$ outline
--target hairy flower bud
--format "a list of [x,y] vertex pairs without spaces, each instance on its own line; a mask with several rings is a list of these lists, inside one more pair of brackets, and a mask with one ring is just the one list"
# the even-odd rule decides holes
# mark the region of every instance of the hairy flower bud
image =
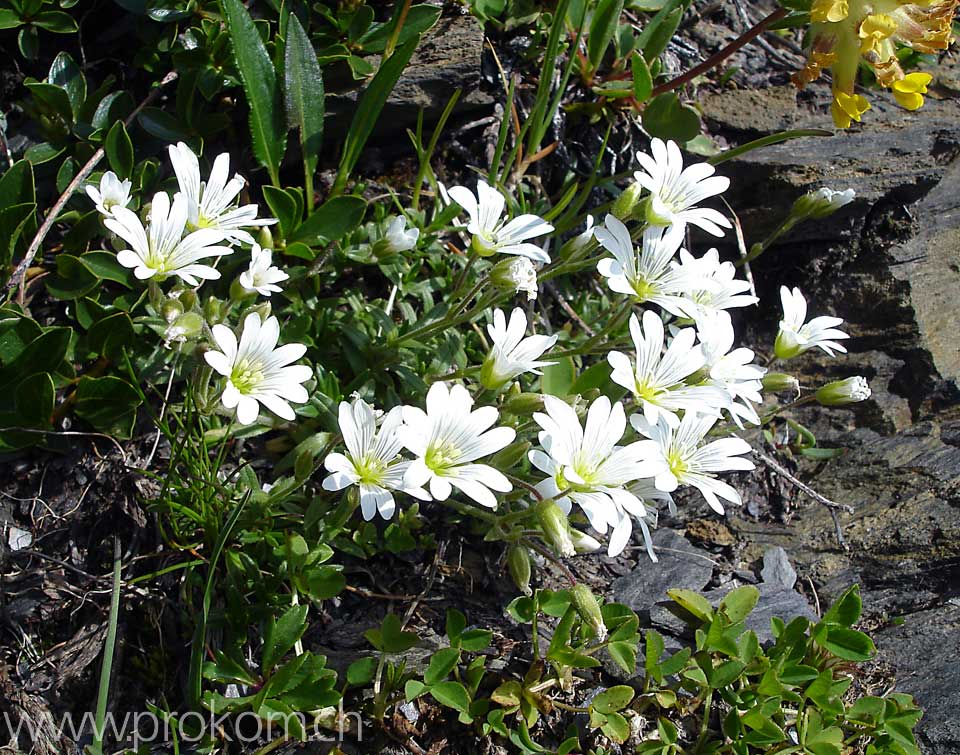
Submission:
[[867,380],[861,376],[855,376],[843,380],[833,381],[823,386],[816,391],[815,396],[817,402],[824,406],[841,406],[864,401],[872,395]]
[[518,441],[507,446],[490,458],[488,463],[496,469],[505,470],[510,469],[523,459],[527,454],[533,445],[528,441]]
[[181,301],[175,297],[170,297],[164,301],[161,307],[161,314],[164,320],[169,324],[174,322],[184,311],[184,307]]
[[570,532],[571,537],[575,550],[577,554],[585,554],[595,552],[601,548],[602,544],[597,540],[591,536],[575,528],[571,527]]
[[173,321],[164,332],[164,341],[167,343],[182,343],[188,340],[198,337],[202,331],[204,322],[202,317],[198,313],[192,312],[187,312],[182,314]]
[[790,392],[795,393],[799,393],[799,382],[797,378],[789,374],[778,372],[768,372],[761,379],[762,386],[764,391],[775,393]]
[[536,512],[540,526],[545,538],[561,557],[570,557],[577,555],[571,536],[570,528],[566,515],[554,501],[546,500],[537,504]]
[[640,183],[634,182],[628,186],[614,202],[611,208],[611,213],[618,219],[624,222],[631,218],[638,205],[641,196],[644,190]]
[[542,395],[534,393],[520,393],[509,396],[504,403],[503,409],[507,413],[520,416],[532,415],[535,412],[543,410],[543,399]]
[[597,640],[602,641],[606,639],[607,631],[597,599],[586,585],[579,583],[572,587],[570,591],[573,598],[573,603],[582,620],[592,629]]
[[515,257],[502,260],[493,266],[490,272],[490,280],[496,288],[505,292],[526,293],[528,300],[536,300],[538,292],[537,272],[532,262],[527,257]]
[[515,544],[509,546],[507,553],[507,563],[510,575],[518,589],[525,595],[530,596],[532,592],[530,585],[532,570],[530,556],[528,551],[525,547]]
[[853,201],[855,197],[855,192],[852,188],[841,191],[836,191],[827,187],[823,187],[803,195],[796,200],[791,209],[791,217],[800,220],[809,218],[820,219],[830,215]]

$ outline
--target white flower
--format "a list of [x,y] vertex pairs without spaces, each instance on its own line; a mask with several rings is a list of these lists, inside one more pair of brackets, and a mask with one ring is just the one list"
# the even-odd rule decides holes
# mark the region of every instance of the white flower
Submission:
[[357,397],[352,404],[342,401],[339,406],[339,425],[348,454],[333,452],[326,457],[324,465],[331,474],[323,480],[323,489],[336,492],[352,485],[358,485],[361,511],[365,520],[370,521],[378,513],[385,519],[392,518],[396,507],[392,491],[401,490],[422,499],[430,499],[423,489],[406,489],[402,483],[410,462],[398,458],[402,447],[399,430],[402,424],[402,408],[397,406],[384,416],[378,434],[376,415],[372,407]]
[[288,344],[277,347],[280,330],[277,317],[270,317],[262,322],[259,313],[251,312],[244,320],[239,344],[233,330],[222,324],[214,325],[212,329],[214,338],[221,351],[207,351],[204,355],[206,362],[218,373],[228,379],[221,400],[226,409],[236,409],[236,418],[243,425],[252,424],[258,417],[260,403],[282,419],[293,420],[295,415],[288,402],[303,403],[308,400],[308,393],[301,384],[313,375],[309,366],[290,364],[302,357],[306,351],[306,346],[299,344]]
[[490,279],[500,290],[512,291],[516,293],[525,292],[528,300],[536,300],[538,293],[537,271],[531,260],[525,257],[518,257],[511,259],[503,259],[492,267],[490,274]]
[[694,207],[700,202],[709,197],[720,194],[730,186],[727,177],[714,176],[715,168],[707,163],[699,163],[683,168],[683,160],[679,147],[672,141],[664,142],[657,137],[651,141],[652,156],[642,152],[636,154],[642,169],[634,173],[635,180],[650,193],[647,220],[653,225],[666,225],[683,230],[687,224],[695,225],[717,237],[724,235],[721,228],[731,228],[731,223],[720,213],[714,209]]
[[116,174],[111,171],[106,171],[100,179],[99,189],[90,184],[84,188],[88,196],[95,204],[98,211],[108,217],[112,216],[114,207],[125,207],[130,203],[132,182],[128,180],[121,181]]
[[384,237],[391,252],[397,253],[409,250],[416,247],[420,233],[419,229],[414,227],[406,230],[406,218],[401,215],[392,219],[387,228]]
[[473,410],[473,399],[463,386],[457,384],[448,389],[444,383],[434,383],[426,395],[426,412],[416,407],[403,406],[403,417],[405,424],[401,430],[403,445],[417,456],[405,473],[404,484],[417,489],[429,482],[431,495],[438,500],[447,500],[455,487],[481,505],[496,509],[497,501],[491,490],[508,493],[513,488],[506,476],[489,465],[472,462],[500,450],[514,441],[515,431],[508,427],[491,428],[500,416],[496,407],[488,406]]
[[853,201],[856,195],[853,189],[838,191],[823,187],[802,196],[795,203],[790,214],[801,217],[822,218],[827,217]]
[[604,226],[596,228],[594,233],[599,243],[613,255],[615,259],[605,258],[598,263],[598,272],[607,279],[607,283],[611,290],[634,297],[638,303],[651,302],[677,316],[686,316],[684,299],[680,295],[690,284],[669,264],[683,241],[683,231],[675,228],[666,229],[658,226],[647,227],[643,234],[641,251],[639,261],[628,230],[622,222],[612,215],[607,214]]
[[105,226],[129,244],[130,248],[119,251],[116,259],[122,266],[133,269],[136,278],[143,280],[155,277],[161,281],[172,275],[179,277],[191,286],[198,286],[198,280],[216,280],[221,274],[211,266],[196,263],[202,259],[227,255],[233,252],[229,246],[218,246],[224,239],[224,233],[211,228],[199,230],[184,236],[187,219],[187,201],[180,193],[175,196],[172,205],[166,192],[154,194],[147,230],[134,212],[119,206],[113,207],[112,216],[104,220]]
[[238,173],[229,179],[230,155],[222,152],[215,160],[207,182],[201,181],[198,158],[184,142],[169,146],[169,156],[177,178],[181,192],[187,199],[189,212],[188,221],[191,229],[212,228],[220,230],[231,243],[253,244],[254,240],[250,234],[240,229],[274,224],[277,220],[271,218],[257,219],[257,204],[237,206],[235,201],[246,182]]
[[738,505],[742,502],[738,492],[730,485],[717,479],[713,473],[718,472],[753,469],[755,464],[739,455],[750,452],[751,448],[747,442],[737,437],[729,437],[702,444],[703,439],[716,422],[715,418],[691,412],[686,412],[678,427],[672,428],[662,419],[655,424],[649,423],[642,415],[636,414],[631,417],[631,423],[638,432],[655,441],[669,468],[655,477],[655,485],[659,490],[671,492],[681,485],[689,485],[697,488],[715,512],[723,514],[724,510],[719,497]]
[[288,280],[289,275],[272,265],[272,251],[268,249],[262,249],[258,244],[254,243],[251,248],[251,259],[248,269],[239,275],[239,285],[248,293],[257,293],[269,297],[274,292],[279,292],[283,289],[275,284]]
[[635,313],[631,316],[630,330],[636,351],[636,363],[634,367],[628,356],[616,350],[607,355],[612,369],[611,380],[633,392],[648,420],[654,424],[661,415],[672,427],[680,423],[676,411],[695,411],[717,417],[728,401],[726,392],[714,386],[705,385],[685,386],[684,381],[702,368],[705,362],[701,347],[694,345],[696,334],[693,328],[680,329],[663,354],[665,334],[661,318],[647,309],[643,314],[642,326]]
[[493,322],[486,327],[493,345],[482,367],[480,379],[484,387],[493,390],[498,389],[521,374],[527,372],[540,373],[539,368],[556,363],[537,360],[556,343],[558,336],[534,335],[524,338],[527,322],[523,309],[515,308],[512,313],[508,324],[502,310],[494,309]]
[[477,252],[486,257],[496,252],[525,256],[537,261],[546,263],[550,261],[549,255],[540,247],[526,240],[552,232],[554,227],[537,216],[530,214],[521,215],[507,222],[501,220],[505,205],[505,199],[501,193],[481,179],[478,183],[476,196],[464,186],[451,187],[448,191],[449,196],[468,212],[470,219],[466,230],[473,235],[473,245]]
[[688,282],[683,296],[688,300],[685,304],[687,315],[699,323],[715,313],[732,308],[747,306],[758,303],[758,297],[747,293],[750,289],[749,281],[736,279],[736,266],[730,261],[720,262],[718,250],[710,249],[700,258],[694,258],[686,249],[680,249],[680,263],[673,262],[671,266],[677,274]]
[[831,382],[818,389],[815,393],[815,398],[821,405],[830,406],[841,406],[864,401],[872,395],[868,382],[863,376],[856,376]]
[[755,424],[761,423],[752,403],[761,403],[762,378],[767,373],[765,368],[752,364],[755,355],[753,351],[744,347],[731,350],[734,342],[734,330],[728,314],[722,310],[698,324],[698,335],[709,376],[708,384],[721,388],[729,394],[729,402],[726,407],[730,412],[738,426],[742,427],[742,420]]
[[546,413],[536,413],[532,416],[542,429],[538,437],[543,450],[530,450],[529,459],[535,467],[549,476],[535,487],[544,498],[552,498],[568,514],[574,502],[584,511],[592,528],[603,536],[612,527],[607,553],[612,556],[622,552],[632,533],[632,520],[642,518],[645,512],[642,501],[627,489],[626,485],[640,478],[651,477],[664,473],[666,467],[653,443],[642,440],[623,446],[617,446],[627,426],[623,406],[618,402],[612,405],[606,396],[599,397],[591,404],[583,428],[574,409],[559,398],[547,395],[543,397]]
[[783,310],[783,318],[779,324],[779,330],[775,344],[775,355],[781,359],[789,359],[815,347],[819,347],[830,356],[835,356],[834,351],[846,353],[846,348],[834,339],[847,339],[849,335],[835,328],[844,322],[841,318],[826,316],[817,317],[805,324],[807,313],[807,303],[799,288],[790,289],[782,285],[780,291]]

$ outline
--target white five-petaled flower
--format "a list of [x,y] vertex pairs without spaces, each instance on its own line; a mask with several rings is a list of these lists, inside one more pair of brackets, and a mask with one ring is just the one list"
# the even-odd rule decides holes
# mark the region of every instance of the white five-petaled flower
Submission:
[[306,346],[299,344],[288,344],[278,347],[280,329],[277,317],[270,317],[262,322],[259,313],[253,312],[245,317],[239,343],[232,329],[222,324],[213,325],[212,332],[220,351],[212,350],[204,354],[205,361],[218,373],[228,379],[221,399],[226,409],[236,409],[236,418],[243,425],[252,424],[258,417],[260,403],[282,419],[293,420],[296,415],[288,402],[303,403],[308,400],[308,393],[302,384],[312,376],[312,369],[305,365],[292,365],[306,353]]
[[505,222],[501,220],[505,207],[505,198],[501,193],[481,179],[477,181],[477,196],[464,186],[451,187],[448,191],[449,197],[459,204],[471,216],[466,230],[473,235],[473,248],[484,257],[498,252],[525,256],[537,261],[546,263],[550,261],[549,255],[539,246],[527,240],[552,232],[554,227],[536,215],[524,214]]
[[352,404],[342,401],[339,406],[339,425],[347,451],[346,455],[335,451],[326,457],[324,464],[330,474],[323,480],[324,490],[337,491],[355,484],[359,489],[359,503],[364,520],[370,521],[378,513],[385,519],[391,519],[396,508],[392,491],[399,490],[423,499],[430,499],[423,489],[406,489],[403,484],[404,475],[410,463],[398,457],[402,448],[399,430],[402,424],[402,408],[397,406],[384,416],[378,432],[376,415],[372,407],[357,397]]
[[665,142],[655,137],[651,143],[652,156],[642,152],[637,152],[637,158],[642,168],[634,173],[635,180],[649,192],[649,204],[647,210],[647,221],[655,225],[666,225],[683,230],[689,224],[697,226],[711,234],[719,237],[723,235],[723,228],[731,228],[731,223],[719,212],[709,208],[697,208],[697,204],[705,199],[723,193],[729,186],[729,178],[713,175],[716,169],[707,163],[696,163],[683,169],[683,159],[678,145],[672,141]]
[[207,182],[201,180],[198,158],[184,142],[169,146],[169,154],[181,191],[188,203],[188,220],[190,229],[209,228],[220,230],[231,243],[253,244],[254,239],[244,228],[275,224],[276,218],[257,218],[258,205],[254,204],[238,206],[235,201],[246,182],[239,174],[229,177],[230,155],[222,152],[215,160]]
[[608,354],[608,361],[612,369],[611,380],[633,392],[648,420],[654,424],[661,415],[670,426],[679,425],[677,410],[695,411],[717,417],[729,401],[725,391],[712,385],[685,385],[685,381],[704,367],[705,360],[701,347],[694,344],[696,334],[693,328],[684,328],[678,331],[664,353],[665,331],[660,317],[649,309],[643,313],[642,325],[636,314],[631,315],[630,330],[636,352],[636,365],[632,364],[627,355],[614,350]]
[[506,476],[491,466],[474,462],[509,445],[515,439],[515,431],[508,427],[493,427],[500,415],[494,406],[486,406],[473,410],[473,398],[462,385],[456,384],[450,388],[439,382],[432,385],[426,396],[426,411],[410,406],[403,406],[404,425],[400,431],[403,445],[418,457],[411,463],[404,477],[405,487],[420,488],[429,483],[429,491],[436,500],[447,500],[455,487],[481,505],[496,509],[497,499],[491,491],[508,492],[513,488]]
[[830,316],[819,316],[805,323],[807,312],[807,303],[799,288],[790,289],[781,285],[780,292],[783,310],[783,318],[779,324],[779,330],[775,344],[775,355],[781,359],[788,359],[815,347],[819,347],[830,356],[835,356],[834,351],[846,353],[846,348],[836,340],[849,338],[848,334],[837,329],[844,319]]
[[721,310],[698,324],[697,331],[709,376],[708,383],[726,391],[730,398],[726,407],[738,426],[742,428],[742,421],[760,425],[760,420],[752,404],[761,402],[762,379],[766,372],[765,368],[753,364],[754,352],[744,347],[733,349],[734,331],[729,315]]
[[225,240],[223,232],[210,228],[198,230],[184,236],[187,220],[187,201],[180,193],[175,196],[172,205],[166,192],[158,192],[153,198],[148,225],[145,229],[138,216],[125,207],[113,206],[112,215],[104,220],[104,225],[131,246],[117,253],[117,260],[122,266],[133,269],[135,277],[141,280],[152,278],[163,280],[172,275],[179,277],[189,285],[198,286],[200,280],[216,280],[221,274],[210,265],[198,264],[199,260],[231,254],[232,250],[229,246],[219,246]]
[[715,423],[715,418],[687,411],[678,427],[670,427],[662,418],[655,424],[650,423],[640,414],[631,415],[630,421],[636,431],[655,441],[668,469],[655,476],[654,483],[659,490],[671,492],[681,485],[689,485],[698,489],[715,512],[723,514],[724,510],[719,497],[738,505],[742,502],[739,493],[730,485],[716,478],[714,472],[753,470],[755,464],[739,455],[750,452],[751,446],[741,438],[727,437],[704,444],[703,440]]
[[492,323],[487,325],[487,329],[493,345],[482,366],[480,379],[484,387],[493,390],[498,389],[521,374],[527,372],[540,373],[539,368],[556,363],[548,361],[538,361],[543,354],[556,343],[558,336],[534,335],[524,338],[527,322],[523,309],[517,308],[512,311],[508,324],[503,311],[499,309],[494,310]]
[[401,215],[392,219],[388,225],[384,234],[384,239],[388,245],[389,251],[396,253],[407,251],[416,247],[420,233],[419,229],[414,227],[406,229],[406,218]]
[[258,244],[254,243],[251,248],[251,259],[248,269],[239,275],[239,285],[248,293],[257,293],[268,297],[275,292],[283,290],[275,284],[288,280],[290,276],[278,268],[272,265],[272,251],[268,249],[262,249]]
[[680,262],[673,262],[671,266],[677,275],[688,281],[684,294],[687,316],[699,323],[715,313],[728,309],[752,305],[759,301],[758,297],[749,294],[750,282],[736,278],[736,267],[732,262],[719,260],[719,252],[715,249],[710,249],[701,258],[695,258],[686,249],[680,249]]
[[112,216],[114,207],[121,207],[126,208],[131,199],[131,191],[132,183],[129,179],[121,181],[117,175],[111,171],[107,171],[102,175],[98,188],[92,185],[88,185],[84,188],[88,196],[95,204],[98,211],[108,217]]
[[602,259],[598,264],[598,272],[607,279],[607,283],[611,290],[634,297],[638,303],[651,302],[678,316],[686,316],[685,302],[681,295],[691,284],[670,264],[683,240],[683,231],[677,228],[665,229],[659,226],[651,226],[644,230],[639,260],[628,230],[622,222],[612,215],[607,214],[604,225],[595,229],[594,233],[598,241],[614,257]]
[[647,440],[636,441],[625,446],[617,446],[626,428],[626,419],[622,403],[612,404],[606,396],[598,397],[589,407],[584,428],[573,408],[558,398],[547,395],[543,399],[546,413],[534,413],[534,419],[542,429],[538,437],[543,450],[531,450],[528,457],[533,465],[549,476],[535,486],[542,497],[553,499],[568,514],[574,502],[584,511],[592,528],[603,536],[612,527],[608,548],[609,555],[616,555],[624,550],[632,531],[632,520],[641,518],[646,514],[642,501],[625,486],[638,479],[662,474],[667,469],[654,444]]

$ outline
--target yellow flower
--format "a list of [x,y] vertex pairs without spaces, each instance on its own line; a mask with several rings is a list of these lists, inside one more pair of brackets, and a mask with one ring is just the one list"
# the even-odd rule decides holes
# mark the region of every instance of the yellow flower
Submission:
[[840,91],[834,93],[834,99],[831,108],[831,112],[836,127],[845,129],[849,128],[853,120],[859,122],[863,113],[871,107],[868,101],[859,94],[850,94]]
[[857,33],[861,40],[860,49],[861,54],[874,53],[879,54],[881,42],[893,35],[897,29],[897,23],[891,16],[881,13],[877,13],[866,16]]
[[814,0],[811,10],[811,20],[816,23],[837,22],[844,20],[847,16],[849,11],[849,4],[848,0]]
[[892,88],[893,94],[898,104],[911,111],[919,109],[924,103],[923,93],[927,93],[927,87],[932,80],[932,76],[928,73],[914,72],[907,75],[902,79],[893,83]]

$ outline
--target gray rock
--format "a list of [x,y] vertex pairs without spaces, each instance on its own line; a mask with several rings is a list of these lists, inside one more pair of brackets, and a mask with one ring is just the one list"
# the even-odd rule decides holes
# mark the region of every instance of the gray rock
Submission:
[[764,584],[772,589],[778,586],[786,590],[792,590],[796,582],[797,574],[789,560],[786,552],[780,545],[770,549],[764,554],[761,578]]
[[911,614],[901,626],[886,628],[875,634],[874,638],[881,656],[896,666],[897,674],[896,690],[913,695],[925,714],[917,729],[919,742],[926,755],[956,755],[960,750],[960,718],[957,714],[957,691],[960,687],[960,666],[956,663],[960,655],[960,606],[943,605],[932,609]]
[[611,587],[613,599],[626,605],[637,612],[642,621],[648,620],[657,603],[667,600],[667,589],[680,588],[698,591],[703,589],[711,579],[713,572],[713,561],[707,552],[692,545],[674,530],[662,528],[655,531],[652,538],[659,562],[653,564],[643,557],[633,572],[614,581]]

